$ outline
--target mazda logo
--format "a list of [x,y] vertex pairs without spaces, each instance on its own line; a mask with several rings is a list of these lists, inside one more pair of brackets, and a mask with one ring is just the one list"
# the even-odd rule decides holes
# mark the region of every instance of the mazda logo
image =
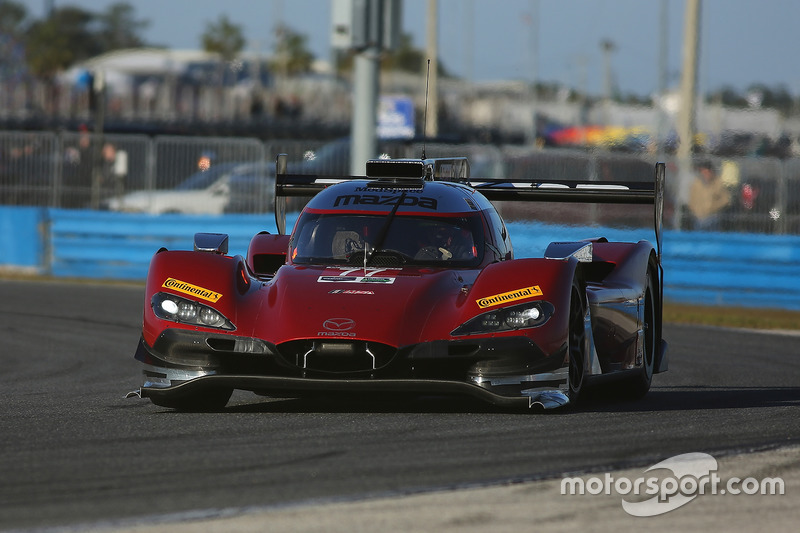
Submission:
[[355,321],[351,319],[347,318],[332,318],[324,321],[323,326],[326,330],[333,331],[349,331],[355,327]]

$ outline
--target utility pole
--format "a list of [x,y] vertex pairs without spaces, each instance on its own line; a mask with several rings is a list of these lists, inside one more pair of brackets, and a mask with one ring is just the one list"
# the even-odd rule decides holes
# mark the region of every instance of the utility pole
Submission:
[[607,127],[611,121],[610,110],[612,98],[612,89],[613,83],[612,78],[611,57],[611,53],[617,49],[615,45],[610,39],[604,39],[600,44],[603,53],[604,69],[604,102],[603,107],[604,123]]
[[430,61],[429,74],[427,82],[428,87],[427,91],[428,93],[426,105],[427,109],[425,118],[427,122],[424,126],[426,135],[434,138],[438,136],[438,16],[438,0],[428,0],[427,9],[427,56]]
[[699,51],[699,26],[701,10],[701,0],[686,0],[686,4],[680,96],[681,107],[678,116],[678,130],[679,144],[677,152],[678,166],[678,184],[677,207],[675,214],[674,227],[679,228],[683,211],[688,202],[691,183],[693,177],[692,166],[692,151],[695,132],[695,105],[697,89],[697,75]]
[[661,0],[659,23],[660,30],[659,35],[658,88],[657,123],[655,134],[655,152],[659,152],[666,137],[666,126],[667,122],[663,105],[663,100],[666,96],[668,81],[668,0]]
[[351,175],[362,175],[365,171],[365,161],[376,156],[377,143],[376,139],[377,119],[377,108],[379,89],[379,67],[380,49],[375,46],[370,46],[355,55],[354,70],[353,110],[351,126],[351,157],[350,161]]
[[531,116],[532,125],[528,133],[529,137],[528,141],[531,146],[536,146],[537,132],[537,103],[538,63],[539,17],[539,0],[530,0],[530,9],[529,48],[530,60],[531,86],[530,94]]
[[369,159],[377,156],[377,117],[379,90],[379,62],[382,51],[392,49],[397,45],[401,15],[401,0],[334,0],[333,8],[337,21],[334,25],[334,46],[355,50],[353,82],[353,111],[351,125],[350,169],[352,175],[362,175],[365,171],[365,162]]
[[466,13],[466,21],[464,25],[465,29],[462,35],[463,40],[462,47],[464,55],[464,74],[465,78],[470,85],[474,84],[474,53],[475,31],[474,13],[475,9],[474,0],[467,0],[465,9]]

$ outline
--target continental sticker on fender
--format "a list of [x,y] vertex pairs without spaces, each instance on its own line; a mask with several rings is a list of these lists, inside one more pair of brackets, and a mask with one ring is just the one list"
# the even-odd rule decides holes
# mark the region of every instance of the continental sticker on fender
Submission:
[[222,294],[197,286],[172,278],[167,278],[161,287],[170,289],[187,294],[215,303],[222,297]]
[[476,302],[480,308],[486,308],[501,304],[533,297],[542,296],[543,294],[539,286],[532,286],[525,288],[519,289],[478,299]]

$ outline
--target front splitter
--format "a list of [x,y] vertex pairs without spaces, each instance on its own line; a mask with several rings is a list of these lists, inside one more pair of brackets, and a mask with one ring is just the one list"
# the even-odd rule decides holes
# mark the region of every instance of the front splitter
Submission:
[[520,409],[539,407],[547,409],[568,405],[568,397],[558,390],[522,391],[520,396],[503,396],[478,386],[458,381],[411,379],[350,380],[317,379],[267,376],[232,375],[208,375],[167,387],[142,387],[140,393],[141,397],[154,398],[171,398],[175,399],[200,393],[204,390],[219,388],[227,388],[254,391],[261,393],[281,393],[326,392],[401,393],[455,395],[466,395],[503,408]]

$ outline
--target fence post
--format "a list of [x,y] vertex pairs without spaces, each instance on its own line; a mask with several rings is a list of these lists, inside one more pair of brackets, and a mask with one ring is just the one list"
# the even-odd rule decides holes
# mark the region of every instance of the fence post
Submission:
[[156,159],[155,138],[151,137],[147,140],[145,151],[145,172],[144,187],[146,191],[151,192],[155,187],[155,177]]
[[39,209],[40,215],[40,220],[38,229],[42,252],[41,265],[44,275],[52,276],[53,257],[52,248],[52,207],[44,207]]
[[56,134],[48,134],[52,148],[52,169],[53,183],[51,200],[49,203],[50,207],[60,207],[63,181],[63,162],[64,158],[63,139],[63,132]]
[[789,174],[787,166],[788,160],[781,161],[777,188],[778,204],[777,208],[779,213],[777,221],[776,230],[778,234],[786,234],[787,230],[789,213],[788,210],[788,176]]

